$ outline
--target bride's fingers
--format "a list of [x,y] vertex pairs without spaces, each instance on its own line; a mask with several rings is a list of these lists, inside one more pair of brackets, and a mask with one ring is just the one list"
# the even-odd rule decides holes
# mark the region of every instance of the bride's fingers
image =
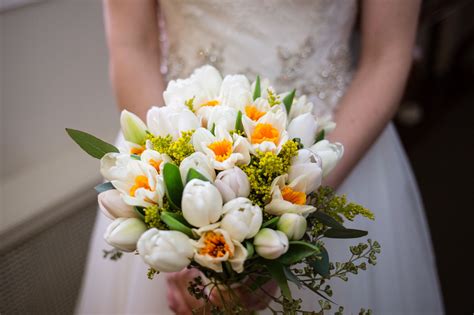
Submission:
[[199,271],[195,269],[186,269],[179,272],[169,274],[167,277],[168,289],[168,302],[171,309],[175,312],[180,315],[185,315],[192,314],[192,310],[198,309],[202,309],[204,305],[204,302],[195,298],[190,294],[188,290],[189,282],[193,280],[196,277],[200,275]]

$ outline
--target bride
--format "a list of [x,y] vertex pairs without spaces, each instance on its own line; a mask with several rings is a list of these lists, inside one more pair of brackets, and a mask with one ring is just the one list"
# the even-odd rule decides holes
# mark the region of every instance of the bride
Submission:
[[[442,314],[443,309],[429,233],[416,183],[394,127],[390,122],[400,100],[409,70],[419,8],[419,0],[363,0],[359,7],[354,0],[270,0],[254,1],[232,0],[201,0],[197,1],[175,0],[146,0],[134,1],[104,0],[105,20],[110,56],[111,77],[119,106],[144,117],[150,105],[163,104],[162,93],[168,80],[187,77],[193,69],[203,64],[212,64],[225,74],[242,72],[252,78],[257,74],[269,78],[277,90],[284,91],[296,88],[299,93],[308,95],[321,113],[333,113],[338,126],[329,138],[345,144],[345,156],[326,182],[354,201],[365,205],[375,212],[376,223],[355,222],[355,227],[369,230],[370,237],[381,242],[382,252],[376,266],[344,283],[332,282],[335,300],[345,307],[346,313],[357,313],[361,307],[372,308],[375,314]],[[101,250],[108,247],[101,238],[108,221],[99,214],[93,236],[83,288],[78,308],[79,313],[169,313],[188,314],[196,303],[187,292],[188,271],[167,278],[161,275],[151,281],[146,278],[146,265],[131,254],[116,263],[102,259]],[[361,39],[356,68],[352,66],[350,39],[358,7],[361,12]],[[358,241],[339,241],[328,244],[333,261],[341,260],[348,256],[347,247]],[[319,309],[316,296],[299,290],[295,295],[306,296],[304,309]]]

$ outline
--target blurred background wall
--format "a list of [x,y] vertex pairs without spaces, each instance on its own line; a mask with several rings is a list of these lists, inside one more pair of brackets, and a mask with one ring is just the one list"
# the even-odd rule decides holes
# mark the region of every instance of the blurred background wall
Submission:
[[[78,291],[89,238],[95,215],[95,194],[90,188],[100,181],[97,171],[98,161],[85,157],[66,135],[63,127],[81,128],[112,142],[116,133],[118,118],[108,80],[106,47],[103,29],[101,4],[99,0],[0,0],[0,199],[0,313],[72,313]],[[471,222],[474,201],[473,168],[474,154],[474,90],[472,86],[474,75],[474,1],[431,0],[424,2],[413,67],[405,95],[395,121],[420,185],[436,251],[439,271],[448,314],[472,313],[473,309],[470,264],[466,257],[472,247]]]

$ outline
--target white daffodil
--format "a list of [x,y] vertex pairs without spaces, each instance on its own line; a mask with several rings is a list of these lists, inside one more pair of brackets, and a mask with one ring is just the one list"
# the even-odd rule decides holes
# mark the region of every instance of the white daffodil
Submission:
[[280,231],[276,231],[268,228],[262,228],[257,234],[254,239],[255,250],[257,254],[266,259],[275,259],[279,257],[287,252],[289,248],[289,241],[287,237],[284,233]]
[[145,124],[139,117],[132,113],[125,110],[122,110],[120,118],[121,128],[125,139],[130,142],[141,145],[145,142],[147,126]]
[[127,166],[127,176],[123,178],[115,180],[112,180],[112,184],[122,195],[123,200],[129,205],[136,206],[146,207],[157,204],[161,207],[163,205],[164,187],[163,180],[154,167],[139,160],[130,160]]
[[195,152],[189,156],[184,159],[181,163],[179,167],[181,175],[182,181],[186,182],[187,175],[190,169],[193,168],[204,176],[211,181],[214,181],[216,177],[216,173],[208,157],[204,153],[200,152]]
[[194,179],[187,183],[183,191],[182,200],[181,204],[183,215],[187,222],[196,227],[202,227],[217,222],[223,213],[223,201],[220,192],[212,183],[198,179]]
[[162,154],[154,150],[146,149],[141,155],[141,161],[145,162],[145,163],[150,165],[154,168],[155,168],[159,175],[161,175],[163,170],[164,165],[168,162],[172,162],[172,160],[168,155],[164,154]]
[[208,130],[204,128],[200,128],[196,130],[192,137],[192,142],[195,150],[206,154],[213,168],[217,170],[225,170],[233,167],[237,164],[248,164],[250,161],[250,147],[248,141],[243,137],[237,134],[231,136],[229,132],[220,126],[215,127],[215,136]]
[[101,158],[100,163],[100,171],[103,177],[108,180],[116,180],[125,178],[128,174],[128,170],[127,167],[132,158],[131,159],[130,154],[118,153],[107,153]]
[[309,194],[315,191],[321,185],[322,179],[322,175],[321,160],[319,156],[309,149],[300,149],[295,157],[293,157],[291,161],[291,165],[288,172],[288,180],[291,182],[297,178],[302,176],[306,177],[306,194]]
[[311,150],[315,153],[320,157],[322,161],[323,177],[327,176],[334,168],[342,157],[344,152],[344,148],[342,144],[338,143],[332,143],[327,140],[323,140],[318,142],[311,147]]
[[104,215],[111,219],[115,219],[121,217],[125,218],[130,217],[138,217],[138,214],[134,211],[133,207],[129,205],[124,202],[119,191],[114,189],[113,189],[102,192],[98,196],[98,203],[100,208]]
[[299,138],[304,147],[307,148],[314,144],[317,133],[318,124],[314,116],[310,113],[306,113],[301,115],[294,118],[289,124],[287,128],[290,139]]
[[246,248],[239,242],[232,239],[227,231],[219,227],[219,223],[211,225],[193,231],[200,237],[198,241],[194,242],[195,250],[194,260],[201,265],[217,272],[223,272],[222,263],[228,261],[231,265],[232,269],[239,273],[240,273],[244,270],[243,266],[248,254]]
[[147,124],[150,132],[154,135],[164,137],[170,134],[174,140],[180,137],[182,132],[197,129],[200,125],[200,121],[198,117],[184,105],[177,105],[175,106],[153,107],[147,112]]
[[123,251],[130,252],[135,250],[137,242],[142,234],[146,231],[146,226],[144,222],[139,219],[135,218],[117,218],[109,225],[104,235],[104,239],[105,239],[107,243],[116,248]]
[[289,240],[300,240],[304,235],[306,231],[307,226],[307,222],[305,218],[299,214],[291,213],[285,213],[279,218],[277,225],[277,229],[282,232],[286,234]]
[[181,232],[177,231],[164,231],[153,228],[142,234],[139,240],[138,239],[137,249],[144,262],[154,269],[161,272],[177,272],[189,265],[194,254],[194,249],[188,236]]
[[250,193],[250,183],[248,178],[246,174],[238,167],[234,167],[220,172],[217,176],[214,183],[219,190],[223,198],[224,202],[229,202],[229,201],[238,197],[248,197]]
[[286,129],[286,123],[287,121],[285,112],[280,110],[276,112],[268,112],[256,121],[254,121],[245,115],[243,115],[242,120],[244,130],[251,144],[252,153],[254,153],[258,150],[264,152],[272,152],[279,153],[281,147],[288,139],[288,135]]
[[303,176],[298,177],[289,183],[287,184],[288,175],[287,174],[276,177],[272,184],[271,190],[272,198],[270,203],[265,206],[264,210],[271,214],[280,216],[285,213],[294,213],[306,215],[316,210],[314,207],[306,204],[306,189],[309,177]]
[[253,205],[249,199],[240,197],[232,200],[226,203],[223,208],[224,216],[221,222],[221,228],[227,231],[232,239],[241,242],[247,239],[254,237],[260,229],[262,222],[262,209],[257,205]]

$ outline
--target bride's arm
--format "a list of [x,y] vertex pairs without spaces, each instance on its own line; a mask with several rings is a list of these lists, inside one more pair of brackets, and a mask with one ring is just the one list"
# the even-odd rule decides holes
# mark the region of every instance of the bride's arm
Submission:
[[362,35],[361,56],[358,67],[353,80],[341,102],[339,109],[336,114],[337,127],[330,136],[331,140],[343,143],[345,148],[345,153],[344,157],[328,178],[326,184],[336,187],[340,184],[366,152],[381,133],[394,114],[402,95],[412,60],[412,49],[415,37],[420,1],[416,0],[364,0],[362,4]]
[[162,95],[164,84],[163,78],[160,72],[160,57],[159,34],[157,10],[158,0],[138,0],[132,1],[110,0],[103,0],[105,26],[109,50],[110,74],[113,87],[119,108],[131,111],[145,119],[147,109],[152,105],[162,105]]

